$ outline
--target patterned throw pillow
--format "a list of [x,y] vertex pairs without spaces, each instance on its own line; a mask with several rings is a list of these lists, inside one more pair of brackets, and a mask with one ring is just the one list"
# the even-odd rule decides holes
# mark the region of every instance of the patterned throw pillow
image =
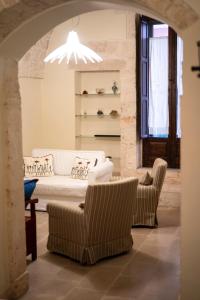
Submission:
[[85,202],[81,202],[78,206],[82,209],[84,209],[85,205]]
[[90,168],[96,165],[97,161],[97,159],[91,159],[91,160],[83,158],[77,157],[75,157],[74,165],[73,166],[71,172],[71,177],[74,179],[79,179],[84,180],[88,179],[88,172]]
[[141,179],[140,179],[139,183],[142,185],[147,185],[145,186],[150,185],[153,183],[153,179],[147,170],[146,175],[145,173]]
[[52,176],[54,175],[53,168],[53,155],[51,154],[48,155],[40,157],[24,157],[24,167],[25,177],[37,177],[48,176]]

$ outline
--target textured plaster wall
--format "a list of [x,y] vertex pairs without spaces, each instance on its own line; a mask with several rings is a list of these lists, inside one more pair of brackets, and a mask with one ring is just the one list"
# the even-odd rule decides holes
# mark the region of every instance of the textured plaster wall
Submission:
[[15,5],[19,2],[21,1],[19,0],[1,0],[0,3],[0,12],[4,10],[6,8],[7,8],[11,7]]
[[[199,215],[200,209],[199,181],[200,151],[200,142],[199,138],[200,124],[199,120],[200,106],[200,78],[197,78],[197,74],[191,72],[190,68],[193,66],[199,65],[197,53],[196,41],[200,39],[200,21],[184,32],[183,35],[185,48],[184,49],[184,95],[182,101],[182,112],[183,134],[181,158],[182,166],[182,186],[181,229],[181,260],[182,264],[181,268],[181,300],[186,300],[191,299],[196,300],[200,300],[200,288],[199,284],[200,272],[199,254],[200,250],[200,237],[199,233],[200,227]],[[200,14],[200,1],[199,3],[199,12]]]
[[[1,22],[0,41],[1,42],[14,30],[24,21],[24,22],[36,15],[49,8],[52,8],[57,5],[62,5],[66,4],[69,5],[68,10],[71,10],[73,2],[78,4],[79,8],[83,3],[85,7],[85,12],[92,4],[87,1],[83,0],[78,1],[60,0],[46,1],[24,1],[4,0],[0,1],[0,7],[2,10],[0,13]],[[156,11],[156,15],[167,20],[170,20],[171,24],[180,29],[184,29],[198,19],[198,16],[194,10],[190,6],[187,1],[181,0],[167,0],[163,1],[157,0],[132,0],[126,1],[122,0],[117,1],[111,0],[109,5],[116,3],[124,5],[133,5],[142,9],[149,11],[150,13]],[[52,17],[51,24],[47,22],[45,25],[49,28],[42,32],[44,34],[60,22]],[[23,43],[27,43],[27,49],[31,46],[30,42],[36,39],[35,42],[41,37],[37,32],[34,37],[28,36],[26,41]],[[68,11],[65,16],[61,13],[59,17],[61,22],[63,22],[68,14]],[[98,10],[100,4],[96,2],[96,6],[92,6]],[[98,1],[106,5],[107,0]],[[21,48],[22,53],[23,56],[23,46],[22,49],[19,44],[18,48]],[[22,39],[25,32],[21,32]],[[44,28],[40,28],[41,31],[46,29]],[[44,16],[43,21],[46,20]],[[41,25],[38,23],[36,24],[39,26]],[[6,47],[5,49],[5,55],[6,53]],[[23,14],[21,13],[23,10]]]
[[37,40],[36,44],[31,47],[20,60],[18,64],[19,69],[18,74],[19,78],[21,79],[25,78],[38,79],[43,79],[44,77],[44,71],[45,65],[44,61],[43,61],[46,55],[46,52],[48,48],[49,42],[52,32],[49,32],[43,37],[38,41]]

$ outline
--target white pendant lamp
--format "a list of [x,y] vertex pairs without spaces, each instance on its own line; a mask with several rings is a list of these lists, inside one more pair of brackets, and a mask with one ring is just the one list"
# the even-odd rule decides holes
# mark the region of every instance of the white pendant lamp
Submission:
[[81,44],[78,37],[77,33],[74,31],[70,31],[68,35],[66,43],[59,47],[49,54],[44,60],[44,62],[48,62],[52,63],[56,60],[58,60],[59,65],[64,59],[68,64],[71,59],[74,59],[76,65],[79,59],[83,60],[86,65],[88,61],[89,61],[93,63],[98,62],[102,62],[103,60],[99,55],[89,48]]

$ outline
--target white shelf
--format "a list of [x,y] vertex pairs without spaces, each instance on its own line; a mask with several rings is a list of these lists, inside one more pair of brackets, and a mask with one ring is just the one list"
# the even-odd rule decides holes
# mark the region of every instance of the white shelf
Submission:
[[[114,172],[119,171],[120,169],[120,111],[120,74],[119,70],[108,70],[104,71],[79,71],[75,72],[75,107],[76,115],[75,113],[76,139],[76,149],[89,150],[100,150],[104,151],[106,156],[111,156],[114,164]],[[114,80],[117,82],[118,89],[117,93],[113,93],[112,88]],[[110,111],[117,111],[118,115],[110,115]],[[104,115],[97,115],[98,110],[104,111]],[[104,89],[104,93],[97,93],[98,89]],[[87,91],[89,94],[83,94],[83,91]]]
[[76,93],[75,95],[77,96],[81,96],[85,97],[90,96],[120,96],[120,93],[115,93],[117,94],[111,93],[89,93],[85,94],[81,93]]
[[85,135],[77,135],[76,138],[95,139],[108,139],[119,140],[121,138],[119,134],[119,136],[117,135],[114,136],[114,135],[107,136],[105,135],[92,136],[91,134],[91,136],[87,135],[89,136]]
[[77,114],[74,116],[79,117],[84,117],[82,118],[92,117],[96,117],[104,119],[102,118],[107,117],[114,119],[116,119],[120,117],[120,115],[119,114],[115,116],[113,116],[109,114],[97,115],[99,114],[85,114],[87,115],[81,114]]
[[119,70],[115,69],[112,69],[108,70],[81,70],[76,72],[81,73],[91,73],[89,74],[94,73],[92,74],[96,73],[100,74],[101,73],[119,73]]

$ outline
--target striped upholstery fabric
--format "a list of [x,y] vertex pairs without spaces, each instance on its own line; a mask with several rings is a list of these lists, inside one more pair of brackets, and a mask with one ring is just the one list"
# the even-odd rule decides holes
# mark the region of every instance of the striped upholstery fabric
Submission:
[[131,249],[133,244],[131,233],[132,220],[134,204],[133,200],[136,196],[138,179],[132,178],[118,180],[118,181],[89,185],[87,190],[84,209],[80,208],[77,203],[60,204],[55,202],[47,204],[47,211],[49,214],[49,234],[47,247],[50,251],[60,253],[79,261],[84,264],[95,264],[99,259],[125,252]]
[[158,158],[157,158],[154,163],[151,176],[153,177],[153,182],[151,186],[138,185],[137,194],[136,200],[134,202],[133,225],[137,225],[150,226],[154,227],[158,225],[156,211],[157,211],[158,203],[161,191],[165,176],[167,167],[167,162],[162,159]]

